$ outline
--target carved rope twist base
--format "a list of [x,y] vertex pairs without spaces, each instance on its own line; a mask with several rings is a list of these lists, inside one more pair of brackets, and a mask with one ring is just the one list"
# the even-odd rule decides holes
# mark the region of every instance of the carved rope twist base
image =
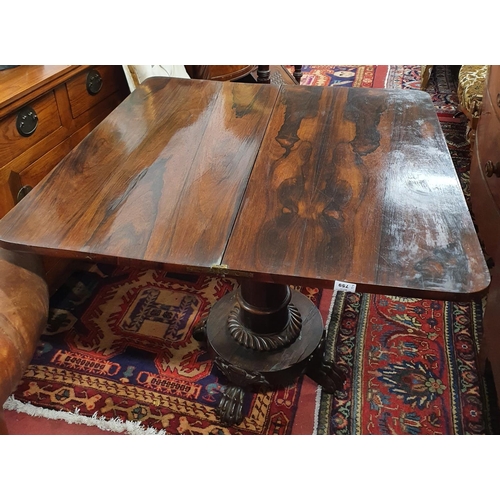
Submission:
[[[200,326],[197,338],[203,338],[203,329],[205,334],[208,348],[217,365],[228,379],[232,385],[227,387],[218,409],[218,413],[222,423],[226,425],[235,425],[244,417],[239,406],[245,390],[256,390],[288,385],[293,382],[306,371],[308,364],[321,341],[323,334],[323,323],[319,311],[309,299],[299,292],[293,290],[283,300],[284,307],[288,310],[288,322],[286,330],[291,329],[293,340],[288,339],[287,345],[268,350],[261,350],[245,347],[231,335],[232,318],[241,307],[238,297],[239,290],[225,296],[213,306],[205,324]],[[265,338],[265,332],[252,333],[253,338]],[[238,390],[230,388],[237,385]],[[241,324],[241,315],[237,321]],[[245,329],[249,330],[248,325],[244,325]],[[296,329],[300,323],[300,330]],[[271,332],[271,337],[276,333]]]

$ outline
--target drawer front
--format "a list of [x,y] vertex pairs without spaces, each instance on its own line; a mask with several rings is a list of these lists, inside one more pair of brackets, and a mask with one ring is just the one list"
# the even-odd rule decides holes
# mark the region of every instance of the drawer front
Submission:
[[[56,130],[61,127],[61,123],[54,93],[53,91],[33,101],[21,109],[9,115],[0,121],[0,166],[6,164],[41,141]],[[45,150],[38,153],[43,154]]]
[[[29,165],[21,171],[11,170],[8,177],[8,183],[11,195],[8,210],[14,206],[18,202],[48,174],[71,150],[71,141],[67,139],[48,152],[37,160]],[[8,166],[4,171],[10,168]]]
[[487,254],[495,259],[497,254],[500,258],[500,240],[499,236],[500,230],[500,206],[496,204],[489,189],[483,169],[484,161],[479,155],[477,149],[473,154],[470,171],[470,188],[472,209],[478,229],[480,238],[484,243]]
[[22,186],[28,186],[32,188],[36,186],[71,150],[71,144],[69,139],[68,139],[57,146],[23,170],[19,174]]
[[490,69],[488,84],[487,94],[489,94],[489,98],[487,99],[491,105],[491,110],[497,117],[500,121],[500,66],[496,65],[492,65]]
[[485,182],[497,206],[500,207],[500,177],[495,174],[487,175],[487,168],[491,169],[493,168],[500,173],[500,121],[493,109],[494,104],[486,100],[479,122],[476,137],[476,145],[478,156],[478,166],[482,173]]
[[121,66],[96,66],[71,79],[66,85],[72,114],[74,119],[101,102],[119,89],[119,84],[123,79],[123,70]]

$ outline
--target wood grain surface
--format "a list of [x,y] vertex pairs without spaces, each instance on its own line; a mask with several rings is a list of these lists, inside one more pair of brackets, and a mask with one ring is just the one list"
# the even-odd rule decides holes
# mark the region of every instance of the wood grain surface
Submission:
[[479,353],[479,367],[483,373],[488,360],[493,375],[497,398],[497,405],[500,404],[500,337],[499,333],[500,317],[500,179],[494,175],[490,177],[486,176],[485,167],[488,161],[496,163],[500,161],[500,150],[498,146],[500,142],[500,66],[492,65],[485,84],[480,118],[478,123],[470,170],[470,188],[472,208],[480,236],[485,246],[485,250],[494,263],[491,269],[491,284],[488,294],[483,319],[483,331]]
[[61,127],[61,121],[57,111],[57,107],[54,92],[50,92],[29,104],[38,117],[36,132],[29,136],[22,136],[17,129],[17,121],[18,115],[22,115],[21,111],[14,115],[0,121],[0,155],[1,161],[0,165],[4,165],[23,153],[34,145],[48,136]]
[[464,299],[485,293],[489,283],[489,275],[465,200],[429,95],[419,91],[264,85],[157,78],[147,80],[61,162],[59,166],[0,222],[0,242],[3,246],[53,255],[155,266],[197,272],[224,265],[228,275],[242,275],[264,281],[330,287],[338,280],[356,284],[358,291],[389,293],[409,296]]
[[[483,96],[481,116],[477,128],[476,136],[481,143],[476,147],[481,153],[480,171],[496,206],[500,208],[500,177],[493,173],[491,176],[486,175],[486,164],[489,160],[494,166],[500,164],[500,128],[498,124],[500,123],[500,84],[493,84],[500,81],[500,65],[491,65],[488,81],[492,82],[491,87],[485,86]],[[479,134],[479,127],[481,126],[483,133]],[[497,244],[500,239],[496,234]]]
[[22,65],[9,69],[0,72],[0,119],[16,108],[25,104],[25,101],[32,100],[45,92],[48,85],[53,87],[60,82],[67,80],[71,75],[75,74],[86,66],[67,66],[45,65]]
[[291,282],[315,281],[327,286],[337,280],[357,284],[361,292],[383,290],[387,293],[416,296],[443,296],[452,291],[457,296],[484,292],[489,282],[488,273],[464,197],[430,98],[425,92],[369,89],[338,89],[319,87],[283,87],[249,183],[247,192],[223,261],[230,269],[253,272],[255,278]]
[[205,270],[220,262],[279,89],[272,86],[233,84],[156,77],[149,79],[78,145],[35,190],[1,220],[3,238],[15,248],[24,247],[42,253],[79,258],[86,257],[116,262],[163,264]]

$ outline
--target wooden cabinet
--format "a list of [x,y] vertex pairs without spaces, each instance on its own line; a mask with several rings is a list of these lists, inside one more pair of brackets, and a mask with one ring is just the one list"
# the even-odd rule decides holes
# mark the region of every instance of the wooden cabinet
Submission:
[[13,207],[21,196],[19,192],[23,186],[33,187],[78,143],[124,99],[129,92],[121,66],[20,66],[0,72],[0,218]]
[[[20,66],[0,72],[0,217],[2,217],[37,184],[96,126],[129,94],[128,86],[121,66],[47,66]],[[45,260],[48,283],[53,282],[64,263]]]
[[493,260],[495,264],[491,271],[492,279],[488,296],[484,319],[484,333],[480,350],[480,361],[484,370],[487,359],[490,363],[495,383],[498,400],[500,403],[500,66],[491,66],[489,72],[483,97],[482,110],[477,129],[471,166],[470,182],[472,207],[480,237],[484,242],[486,251]]

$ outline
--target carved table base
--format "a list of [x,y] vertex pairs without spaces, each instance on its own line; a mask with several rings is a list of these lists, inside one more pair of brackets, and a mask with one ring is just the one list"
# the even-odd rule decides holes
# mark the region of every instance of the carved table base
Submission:
[[334,392],[344,382],[344,373],[333,363],[324,359],[324,333],[322,319],[318,309],[307,297],[285,285],[262,283],[244,280],[239,289],[225,296],[213,306],[207,319],[195,328],[194,337],[198,340],[206,340],[208,349],[217,365],[231,383],[223,395],[217,411],[222,424],[235,425],[243,420],[243,400],[245,391],[265,390],[291,384],[305,372],[328,392]]

